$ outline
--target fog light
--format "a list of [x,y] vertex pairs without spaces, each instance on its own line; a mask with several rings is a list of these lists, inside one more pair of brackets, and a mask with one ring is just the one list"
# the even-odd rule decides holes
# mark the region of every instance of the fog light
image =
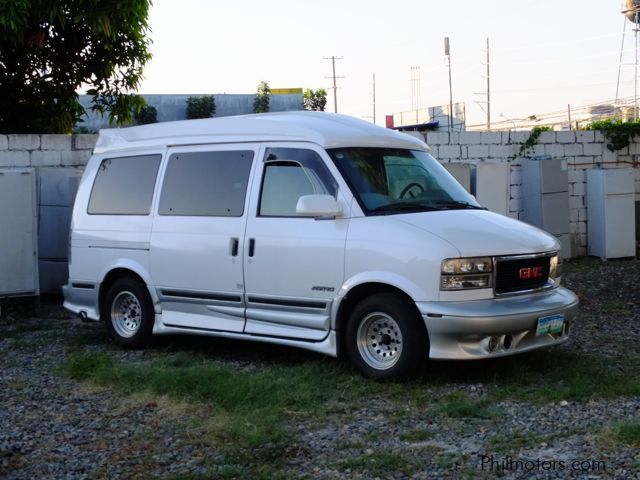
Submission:
[[441,290],[475,289],[480,288],[490,288],[491,284],[491,274],[485,274],[483,275],[446,275],[441,277]]

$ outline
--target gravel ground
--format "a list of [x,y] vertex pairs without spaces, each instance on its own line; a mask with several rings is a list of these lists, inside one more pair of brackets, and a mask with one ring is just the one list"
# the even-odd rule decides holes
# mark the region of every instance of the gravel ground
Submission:
[[[210,468],[222,459],[222,452],[201,436],[196,426],[207,414],[205,407],[181,404],[143,394],[126,397],[109,389],[75,382],[65,377],[61,368],[71,351],[78,349],[104,351],[124,362],[134,362],[161,354],[156,351],[130,352],[116,349],[103,339],[103,325],[76,321],[58,307],[45,304],[37,318],[16,320],[21,314],[5,310],[0,326],[5,332],[0,339],[0,479],[169,478],[215,478]],[[329,416],[325,421],[294,420],[291,427],[297,436],[297,452],[287,466],[293,476],[321,478],[593,478],[640,479],[640,449],[607,440],[602,435],[613,422],[640,422],[640,396],[576,402],[562,401],[543,405],[508,399],[491,406],[492,418],[458,418],[434,414],[434,409],[388,401],[362,405],[348,415]],[[637,353],[640,336],[640,260],[602,262],[588,258],[568,264],[564,283],[581,297],[580,323],[573,329],[571,341],[559,348],[595,358],[614,366]],[[236,342],[226,350],[224,341],[210,340],[222,348],[221,360],[242,368],[256,362],[277,362],[293,351],[257,347],[260,355],[254,357],[255,344]],[[425,391],[434,403],[452,392],[463,392],[470,398],[481,398],[490,385],[458,382]],[[603,461],[607,471],[595,471],[587,462]],[[400,454],[404,461],[394,463],[389,454]],[[577,471],[571,464],[578,460]],[[239,345],[245,350],[236,354]]]

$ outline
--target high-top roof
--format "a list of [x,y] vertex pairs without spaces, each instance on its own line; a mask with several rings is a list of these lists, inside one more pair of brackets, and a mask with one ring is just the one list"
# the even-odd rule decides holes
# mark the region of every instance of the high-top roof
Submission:
[[101,130],[95,149],[95,153],[114,152],[134,148],[144,148],[194,144],[281,141],[306,141],[315,143],[325,148],[352,147],[385,147],[427,150],[427,145],[415,137],[377,126],[371,123],[345,115],[321,112],[299,111],[293,112],[272,113],[158,123],[133,127]]

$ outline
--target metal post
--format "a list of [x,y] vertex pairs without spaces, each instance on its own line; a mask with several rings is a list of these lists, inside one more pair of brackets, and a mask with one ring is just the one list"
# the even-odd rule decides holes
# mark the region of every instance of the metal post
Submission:
[[569,130],[572,130],[571,110],[570,104],[568,104],[568,118]]
[[619,96],[619,92],[621,72],[622,63],[625,39],[626,29],[626,24],[627,20],[626,16],[623,16],[623,22],[624,20],[623,29],[622,40],[620,54],[617,81],[615,100],[615,104],[617,105]]
[[634,120],[638,120],[638,43],[639,39],[638,35],[639,31],[638,25],[639,17],[640,13],[636,9],[634,34],[635,36],[635,61],[634,84]]
[[327,78],[332,78],[333,82],[333,87],[332,87],[334,95],[334,112],[336,113],[338,112],[337,101],[337,84],[336,79],[345,77],[341,76],[337,76],[335,68],[335,61],[343,58],[339,57],[331,56],[333,57],[324,57],[325,60],[332,60],[332,77],[324,77]]
[[373,122],[375,125],[376,121],[376,83],[375,72],[373,75]]
[[489,39],[487,36],[486,43],[486,65],[487,87],[487,130],[490,131],[491,129],[490,100],[490,60],[489,43]]
[[448,68],[449,86],[449,104],[448,127],[449,133],[452,129],[453,117],[452,87],[451,61],[450,50],[450,46],[449,37],[445,37],[445,54],[447,57]]
[[334,100],[334,112],[336,113],[338,112],[337,101],[337,87],[336,82],[335,61],[335,56],[332,56],[332,64],[333,80]]

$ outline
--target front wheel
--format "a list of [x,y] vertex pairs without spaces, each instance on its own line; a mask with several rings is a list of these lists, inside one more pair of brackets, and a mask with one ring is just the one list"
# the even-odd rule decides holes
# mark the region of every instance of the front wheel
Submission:
[[133,278],[120,278],[108,290],[102,308],[102,314],[106,324],[108,333],[113,340],[120,345],[132,348],[141,348],[148,342],[151,336],[155,317],[152,302],[145,285]]
[[415,308],[406,299],[394,294],[379,294],[363,300],[355,307],[348,320],[346,331],[346,351],[352,364],[366,377],[382,380],[406,377],[411,373],[425,360],[428,344],[425,328]]

